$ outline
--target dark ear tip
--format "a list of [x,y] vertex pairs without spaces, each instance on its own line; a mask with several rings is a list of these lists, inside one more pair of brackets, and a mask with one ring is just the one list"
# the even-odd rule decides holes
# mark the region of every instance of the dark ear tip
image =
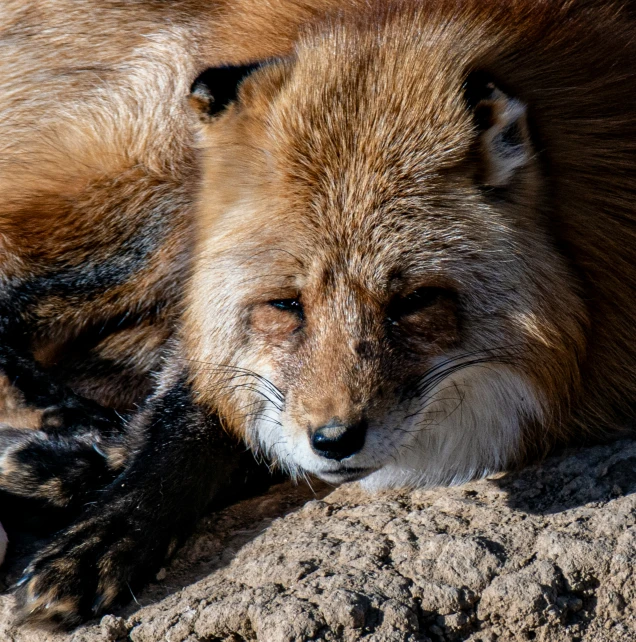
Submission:
[[481,101],[490,99],[498,86],[493,76],[485,71],[478,70],[470,73],[466,79],[463,86],[465,99],[468,106],[473,111]]
[[190,94],[206,92],[211,95],[211,86],[214,80],[214,68],[207,68],[195,78],[190,87]]
[[190,88],[190,104],[203,115],[209,117],[219,113],[237,98],[239,86],[244,79],[260,66],[260,64],[251,64],[247,65],[223,66],[207,69],[197,76]]

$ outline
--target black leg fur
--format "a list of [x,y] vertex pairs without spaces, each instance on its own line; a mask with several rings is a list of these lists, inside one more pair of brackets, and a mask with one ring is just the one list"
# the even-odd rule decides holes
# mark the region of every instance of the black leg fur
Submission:
[[31,353],[27,333],[24,328],[28,323],[15,314],[11,315],[0,307],[0,372],[6,376],[11,384],[21,392],[28,406],[39,409],[44,409],[41,422],[41,429],[48,432],[66,434],[74,431],[101,430],[110,431],[122,425],[122,419],[118,413],[112,409],[103,407],[97,403],[76,394],[39,365]]
[[[165,238],[167,221],[172,220],[165,214],[161,216],[150,216],[132,243],[125,239],[121,245],[114,245],[101,255],[75,266],[68,265],[63,261],[55,265],[41,266],[28,276],[8,280],[0,292],[0,370],[22,394],[27,404],[33,407],[46,410],[43,417],[43,428],[47,430],[78,430],[110,428],[121,423],[119,416],[113,411],[73,393],[64,382],[40,366],[32,355],[31,340],[55,322],[55,313],[49,313],[49,317],[41,318],[36,310],[52,296],[67,301],[70,307],[79,296],[86,300],[101,296],[110,288],[120,286],[128,281],[143,268]],[[122,323],[132,324],[144,314],[128,312],[116,318],[93,320],[102,333],[121,328]],[[155,312],[164,304],[156,301],[149,308]],[[108,185],[106,189],[108,194],[112,186]]]
[[0,335],[0,370],[8,379],[11,384],[22,393],[25,401],[31,407],[44,410],[41,427],[45,431],[66,433],[70,431],[101,430],[110,430],[122,424],[122,418],[112,409],[103,407],[91,400],[86,399],[72,392],[69,388],[58,382],[49,374],[45,372],[28,352],[9,346],[21,343]]
[[253,457],[224,433],[215,419],[208,416],[192,402],[190,389],[183,375],[176,375],[169,386],[161,385],[160,390],[130,424],[127,439],[134,452],[130,463],[87,510],[32,561],[19,584],[18,594],[24,621],[71,626],[95,615],[119,601],[130,599],[130,591],[140,586],[149,575],[157,570],[189,533],[211,500],[246,481],[246,470],[258,470]]
[[[24,430],[0,425],[0,491],[6,496],[37,500],[45,507],[72,511],[90,501],[96,492],[108,484],[122,469],[126,461],[127,449],[121,433],[113,433],[109,436],[103,433],[90,432],[69,435],[49,434],[42,431]],[[10,517],[3,514],[3,521]]]

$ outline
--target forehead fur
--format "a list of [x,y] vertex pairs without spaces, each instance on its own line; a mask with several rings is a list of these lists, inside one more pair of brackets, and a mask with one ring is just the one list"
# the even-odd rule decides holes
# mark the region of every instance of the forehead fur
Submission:
[[[255,248],[272,247],[293,251],[294,260],[310,258],[323,264],[339,261],[351,275],[378,274],[378,270],[399,270],[409,263],[430,274],[437,254],[447,267],[453,262],[465,274],[475,274],[475,264],[483,272],[486,254],[513,250],[519,230],[536,232],[537,222],[529,214],[534,196],[524,186],[523,203],[508,203],[503,209],[485,201],[475,180],[476,146],[478,135],[464,97],[464,84],[470,71],[486,69],[521,91],[528,80],[522,60],[527,59],[533,82],[545,96],[545,83],[559,83],[553,70],[549,73],[534,59],[560,37],[559,28],[568,15],[567,6],[541,5],[531,15],[521,2],[467,2],[416,3],[346,12],[308,27],[290,56],[267,66],[245,82],[237,105],[210,127],[209,153],[204,197],[203,228],[215,236],[215,253],[250,254]],[[560,142],[553,149],[566,149],[573,137],[557,134]],[[560,127],[561,118],[547,118]],[[583,27],[570,21],[567,29]],[[529,256],[539,251],[528,247]]]
[[[381,15],[381,20],[342,24],[336,21],[325,30],[307,35],[298,46],[292,70],[269,114],[267,132],[279,179],[294,185],[293,194],[299,197],[314,216],[329,217],[335,235],[363,226],[374,229],[388,209],[410,210],[411,201],[434,193],[443,173],[464,160],[471,145],[472,122],[462,98],[463,65],[439,59],[440,53],[412,22],[413,17],[407,13]],[[323,232],[326,220],[317,222]]]
[[[321,263],[340,263],[363,278],[365,273],[398,269],[424,250],[425,239],[447,242],[452,232],[445,217],[477,198],[469,165],[477,134],[463,95],[466,63],[458,52],[438,47],[436,29],[424,31],[417,26],[422,18],[415,9],[397,12],[385,10],[372,19],[336,17],[305,33],[291,58],[269,65],[246,82],[241,92],[241,105],[213,132],[214,168],[208,175],[208,185],[231,185],[232,193],[227,200],[233,203],[223,216],[231,229],[233,239],[243,225],[248,241],[246,251],[255,244],[270,245],[269,238],[297,245],[298,255],[314,257],[319,248]],[[237,176],[245,183],[246,202],[241,200]],[[254,235],[254,224],[262,223],[262,234]],[[227,150],[219,164],[219,146]],[[394,243],[386,244],[386,234],[389,230]],[[244,141],[244,148],[238,150],[236,140]],[[225,147],[219,137],[227,137],[230,141]],[[468,247],[470,234],[461,242]],[[217,190],[210,200],[220,200]]]

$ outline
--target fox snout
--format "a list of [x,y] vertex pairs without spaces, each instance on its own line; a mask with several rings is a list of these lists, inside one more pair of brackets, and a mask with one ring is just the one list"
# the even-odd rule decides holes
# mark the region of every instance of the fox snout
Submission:
[[367,419],[362,419],[352,422],[344,422],[335,418],[326,424],[309,431],[309,437],[312,448],[317,454],[328,459],[340,461],[357,453],[364,447],[368,426]]

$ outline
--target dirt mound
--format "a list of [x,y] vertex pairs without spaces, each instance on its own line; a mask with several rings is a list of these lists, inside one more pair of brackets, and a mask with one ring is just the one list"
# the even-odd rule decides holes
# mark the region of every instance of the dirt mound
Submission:
[[551,458],[539,467],[454,488],[367,495],[355,483],[336,490],[297,488],[288,483],[273,488],[266,496],[248,500],[207,518],[175,560],[126,611],[111,615],[67,635],[18,630],[11,625],[12,596],[0,597],[0,640],[10,642],[208,642],[217,640],[283,642],[295,640],[446,641],[634,642],[636,632],[636,442],[624,441]]

